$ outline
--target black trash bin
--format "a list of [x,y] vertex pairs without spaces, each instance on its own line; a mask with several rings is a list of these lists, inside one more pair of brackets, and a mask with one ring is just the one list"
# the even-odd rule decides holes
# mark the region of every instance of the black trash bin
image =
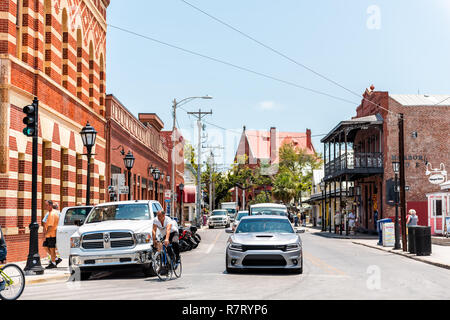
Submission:
[[408,243],[407,241],[408,247],[408,252],[412,254],[416,254],[416,230],[417,226],[409,226],[408,229]]
[[416,227],[415,234],[415,243],[416,255],[419,256],[427,256],[431,255],[432,251],[431,232],[431,227],[427,227],[421,226],[420,227]]

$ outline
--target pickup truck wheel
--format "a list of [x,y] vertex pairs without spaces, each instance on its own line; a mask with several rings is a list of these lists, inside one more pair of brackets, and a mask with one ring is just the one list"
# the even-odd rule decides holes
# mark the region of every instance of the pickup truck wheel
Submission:
[[145,277],[149,277],[156,276],[156,274],[151,263],[150,263],[143,266],[142,271]]
[[209,229],[214,229],[214,226],[209,226]]

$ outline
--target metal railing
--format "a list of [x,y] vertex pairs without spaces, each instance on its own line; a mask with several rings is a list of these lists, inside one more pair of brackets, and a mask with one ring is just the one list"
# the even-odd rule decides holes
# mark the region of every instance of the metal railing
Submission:
[[367,153],[355,152],[351,151],[341,155],[330,161],[325,164],[325,176],[336,174],[345,170],[366,169],[383,169],[383,153]]

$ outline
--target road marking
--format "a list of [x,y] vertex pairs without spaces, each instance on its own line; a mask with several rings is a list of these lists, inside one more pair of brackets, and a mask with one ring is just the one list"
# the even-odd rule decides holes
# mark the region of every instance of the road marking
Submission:
[[[335,274],[335,273],[342,276],[348,276],[346,273],[326,263],[322,260],[316,257],[315,257],[308,253],[304,251],[304,257],[317,266],[324,270],[328,273],[331,274]],[[332,272],[330,272],[330,270],[334,271],[334,273]]]
[[211,244],[206,252],[206,254],[209,254],[211,252],[219,238],[221,234],[222,233],[218,233],[218,234],[215,239],[213,243]]

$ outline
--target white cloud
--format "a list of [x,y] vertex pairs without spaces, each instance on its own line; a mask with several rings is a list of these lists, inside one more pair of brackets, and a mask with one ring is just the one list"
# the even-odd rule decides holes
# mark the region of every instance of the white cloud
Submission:
[[264,102],[260,102],[258,106],[258,109],[266,111],[278,109],[280,107],[273,101],[262,101]]

